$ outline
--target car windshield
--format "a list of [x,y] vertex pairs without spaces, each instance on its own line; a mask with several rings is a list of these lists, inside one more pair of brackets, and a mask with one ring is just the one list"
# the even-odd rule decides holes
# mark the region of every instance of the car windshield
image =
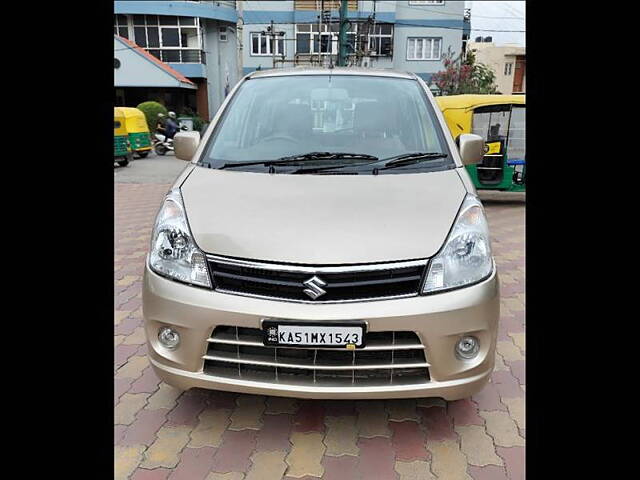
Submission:
[[[309,156],[292,165],[278,169],[284,173],[301,166],[336,165],[362,165],[372,162],[371,156],[381,159],[420,152],[443,153],[440,157],[425,162],[415,162],[388,172],[394,174],[398,170],[438,170],[455,167],[432,107],[420,85],[416,80],[393,77],[327,74],[323,75],[296,75],[259,78],[245,81],[227,107],[199,163],[213,168],[232,167],[234,163],[270,161],[315,152],[347,153],[359,155],[348,158],[337,155],[327,157]],[[239,165],[233,170],[267,171],[264,165]]]

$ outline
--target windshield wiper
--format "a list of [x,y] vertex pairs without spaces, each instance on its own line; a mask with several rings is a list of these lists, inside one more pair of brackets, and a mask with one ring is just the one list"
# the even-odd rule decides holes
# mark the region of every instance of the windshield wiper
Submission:
[[311,152],[309,153],[284,157],[277,160],[283,160],[287,161],[291,160],[324,159],[328,160],[335,159],[343,159],[366,160],[378,161],[378,157],[372,155],[346,152]]
[[288,156],[272,160],[268,160],[244,162],[225,163],[220,169],[256,165],[272,166],[279,165],[294,164],[304,160],[309,160],[320,159],[324,160],[341,159],[368,160],[373,161],[378,161],[377,157],[370,155],[345,152],[310,152],[310,153]]
[[448,157],[448,154],[439,152],[418,152],[414,153],[408,153],[384,159],[385,162],[381,169],[386,169],[399,167],[416,163],[423,161]]

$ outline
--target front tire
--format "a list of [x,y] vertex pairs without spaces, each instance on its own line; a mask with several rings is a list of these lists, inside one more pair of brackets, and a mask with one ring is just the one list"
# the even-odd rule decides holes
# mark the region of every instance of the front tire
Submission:
[[129,159],[118,160],[117,162],[119,166],[124,167],[128,165],[129,163]]

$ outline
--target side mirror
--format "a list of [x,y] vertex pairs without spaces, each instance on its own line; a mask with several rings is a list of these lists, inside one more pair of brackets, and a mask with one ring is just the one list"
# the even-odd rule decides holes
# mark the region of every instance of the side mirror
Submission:
[[196,151],[200,141],[200,132],[190,131],[188,132],[180,132],[175,135],[173,139],[173,144],[176,157],[186,161],[191,161]]
[[461,134],[458,138],[459,151],[464,165],[470,165],[480,163],[484,155],[485,142],[481,136],[474,134]]

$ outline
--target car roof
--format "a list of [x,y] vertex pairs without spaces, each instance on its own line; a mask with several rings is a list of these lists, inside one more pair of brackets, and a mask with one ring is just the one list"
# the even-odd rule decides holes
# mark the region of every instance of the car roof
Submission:
[[386,77],[410,79],[415,80],[416,76],[412,73],[389,69],[379,69],[356,67],[336,67],[332,68],[324,67],[293,67],[289,68],[283,68],[254,71],[247,77],[252,79],[259,78],[279,76],[317,75],[349,75],[372,76],[382,76]]

